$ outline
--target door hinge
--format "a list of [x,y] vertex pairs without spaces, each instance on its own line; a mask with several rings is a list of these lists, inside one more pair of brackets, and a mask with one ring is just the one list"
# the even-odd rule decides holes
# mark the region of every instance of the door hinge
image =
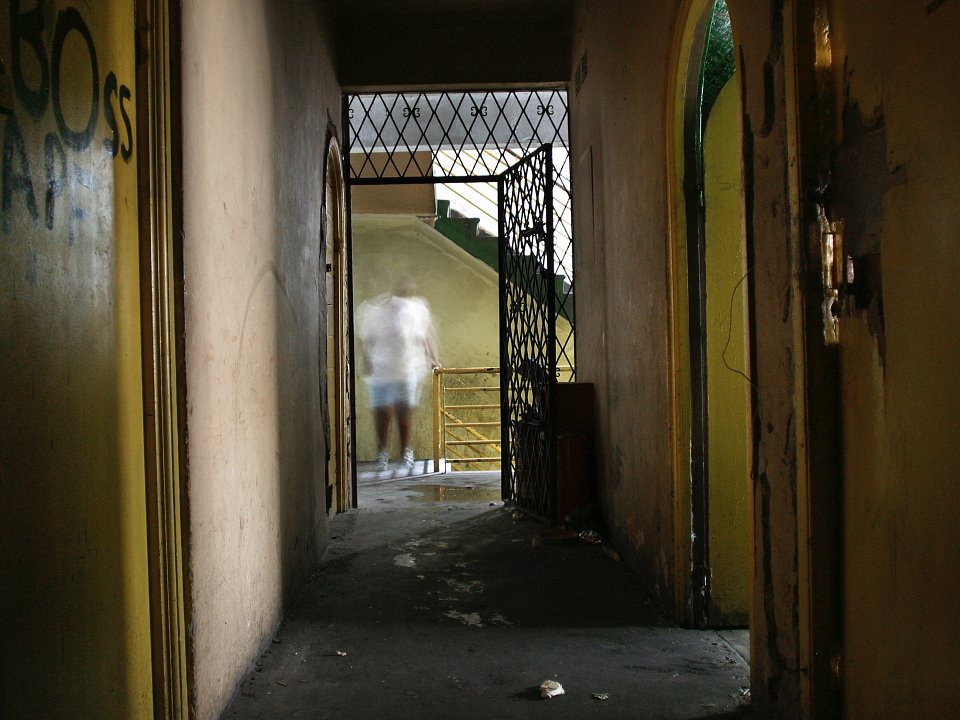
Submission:
[[821,258],[821,270],[824,296],[821,308],[823,318],[825,344],[834,346],[840,342],[841,294],[846,280],[852,279],[846,277],[847,266],[852,265],[845,256],[843,250],[843,220],[832,221],[827,218],[822,206],[818,206]]

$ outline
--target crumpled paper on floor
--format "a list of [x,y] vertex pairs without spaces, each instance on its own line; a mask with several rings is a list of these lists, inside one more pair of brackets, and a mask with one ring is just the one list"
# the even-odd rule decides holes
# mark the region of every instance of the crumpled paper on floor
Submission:
[[564,694],[565,692],[562,686],[559,682],[552,680],[545,680],[540,686],[540,694],[542,698],[551,698],[555,696]]

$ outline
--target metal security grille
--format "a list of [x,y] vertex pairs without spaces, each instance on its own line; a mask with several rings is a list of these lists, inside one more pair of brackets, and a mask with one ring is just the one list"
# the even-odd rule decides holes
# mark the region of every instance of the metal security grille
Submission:
[[502,409],[501,437],[505,461],[502,467],[503,497],[542,519],[553,520],[556,503],[555,435],[553,418],[556,370],[554,263],[554,215],[552,211],[553,169],[550,145],[544,145],[502,174],[499,181],[501,324],[501,379]]
[[[554,173],[552,188],[555,235],[553,265],[556,271],[554,312],[564,330],[557,339],[557,355],[561,364],[575,368],[575,322],[567,94],[559,90],[523,91],[418,92],[357,94],[345,96],[343,123],[347,129],[346,148],[349,185],[424,183],[463,183],[496,182],[500,175],[516,162],[544,144],[550,144]],[[575,370],[568,379],[575,380]]]

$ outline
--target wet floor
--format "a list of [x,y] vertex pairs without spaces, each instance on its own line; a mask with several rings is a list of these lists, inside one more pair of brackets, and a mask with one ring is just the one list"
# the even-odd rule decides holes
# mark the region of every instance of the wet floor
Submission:
[[413,493],[418,502],[426,503],[499,501],[501,493],[500,487],[488,487],[469,485],[461,487],[449,484],[426,484],[415,486],[410,486],[404,489]]
[[[354,719],[381,718],[656,718],[699,719],[744,717],[749,678],[744,631],[719,633],[676,629],[663,621],[628,567],[588,543],[545,544],[537,541],[544,528],[531,520],[516,520],[499,499],[499,474],[402,475],[363,472],[358,490],[359,509],[335,518],[330,547],[318,572],[294,601],[273,643],[253,668],[224,717],[241,719],[290,717]],[[565,694],[542,700],[538,688],[546,679],[560,682]]]

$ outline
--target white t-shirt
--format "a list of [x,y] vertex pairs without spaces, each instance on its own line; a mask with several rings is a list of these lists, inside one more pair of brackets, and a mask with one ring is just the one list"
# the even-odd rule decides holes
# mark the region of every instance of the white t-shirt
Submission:
[[422,298],[384,295],[362,303],[357,310],[357,326],[360,341],[370,362],[370,373],[367,379],[374,382],[393,381],[418,381],[429,366],[425,343],[432,332],[430,312],[427,304]]

